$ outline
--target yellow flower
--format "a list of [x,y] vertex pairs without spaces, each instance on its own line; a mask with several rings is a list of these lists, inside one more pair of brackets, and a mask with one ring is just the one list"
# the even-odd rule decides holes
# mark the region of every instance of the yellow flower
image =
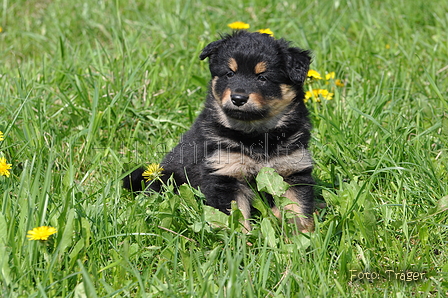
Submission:
[[335,81],[335,85],[339,87],[344,87],[345,85],[340,79],[336,79]]
[[164,169],[158,164],[154,163],[149,165],[148,165],[147,169],[143,172],[142,176],[146,179],[147,182],[158,178],[159,177],[163,175],[162,172]]
[[3,132],[0,131],[0,141],[3,141],[4,140],[4,136]]
[[232,29],[238,30],[245,29],[249,29],[250,27],[250,25],[246,23],[238,21],[236,22],[234,22],[227,25],[229,27]]
[[318,90],[318,95],[322,96],[324,99],[331,100],[333,97],[334,93],[332,93],[325,89],[318,89],[319,91]]
[[313,98],[313,92],[309,91],[306,91],[305,94],[304,102],[307,103],[312,96]]
[[42,226],[33,229],[29,231],[27,236],[28,240],[48,240],[49,236],[53,235],[53,234],[57,233],[57,230],[53,227],[46,226]]
[[311,98],[313,98],[316,102],[320,102],[320,98],[331,100],[333,97],[334,93],[329,92],[327,89],[314,89],[311,91],[306,91],[305,96],[305,102],[306,102]]
[[322,78],[319,72],[318,72],[314,70],[310,69],[308,72],[307,76],[312,79],[314,79],[321,80]]
[[263,34],[267,34],[271,36],[274,36],[273,32],[268,28],[264,29],[261,29],[256,32],[258,32]]
[[327,74],[326,75],[326,80],[334,79],[335,77],[335,72],[331,72]]
[[1,175],[9,177],[10,176],[10,172],[8,170],[12,168],[12,164],[8,164],[6,160],[6,158],[2,157],[0,159],[0,175]]

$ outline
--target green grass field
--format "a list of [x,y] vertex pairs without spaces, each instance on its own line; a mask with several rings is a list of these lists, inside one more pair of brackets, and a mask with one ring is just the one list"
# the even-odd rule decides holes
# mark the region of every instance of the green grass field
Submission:
[[[447,297],[448,288],[448,1],[370,1],[364,0],[324,1],[190,1],[2,0],[0,6],[0,128],[5,137],[0,144],[0,157],[11,163],[10,176],[0,176],[0,297],[404,297]],[[232,30],[226,24],[241,20],[251,25],[250,32],[269,27],[277,37],[293,41],[293,45],[313,50],[312,68],[322,73],[331,72],[344,83],[343,87],[321,84],[324,88],[334,88],[334,99],[307,103],[313,124],[311,148],[315,162],[316,194],[329,205],[315,213],[316,231],[309,235],[290,236],[289,227],[279,223],[258,199],[252,234],[241,233],[237,212],[231,217],[221,215],[203,204],[200,192],[183,185],[177,195],[170,186],[160,195],[135,197],[120,188],[123,174],[140,165],[159,162],[165,153],[174,146],[201,110],[210,76],[207,63],[198,59],[201,48]],[[40,226],[54,226],[58,231],[46,241],[27,240],[27,231]]]

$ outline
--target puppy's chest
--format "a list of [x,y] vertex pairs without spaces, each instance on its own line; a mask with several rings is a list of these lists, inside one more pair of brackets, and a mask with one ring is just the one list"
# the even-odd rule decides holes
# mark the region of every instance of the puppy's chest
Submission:
[[270,167],[275,169],[281,176],[286,177],[312,167],[312,159],[307,149],[295,144],[271,144],[261,142],[254,143],[249,146],[243,144],[228,146],[220,146],[208,153],[205,162],[207,168],[215,175],[221,175],[233,177],[239,180],[249,180],[256,176],[262,167]]

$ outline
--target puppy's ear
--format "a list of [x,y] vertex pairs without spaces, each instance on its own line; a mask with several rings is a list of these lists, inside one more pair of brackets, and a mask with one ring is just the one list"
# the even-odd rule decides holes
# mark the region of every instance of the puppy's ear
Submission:
[[292,81],[297,84],[302,84],[305,82],[311,61],[310,51],[308,51],[297,48],[289,48],[287,55],[287,68],[289,76]]
[[219,47],[220,47],[224,40],[217,40],[219,41],[215,41],[207,45],[202,51],[199,57],[202,61],[203,60],[208,57],[209,57],[214,54]]

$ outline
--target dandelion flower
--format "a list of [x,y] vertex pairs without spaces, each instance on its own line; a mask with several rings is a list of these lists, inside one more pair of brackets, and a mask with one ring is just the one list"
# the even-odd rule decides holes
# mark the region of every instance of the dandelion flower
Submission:
[[33,229],[29,231],[27,236],[28,240],[48,240],[49,236],[53,235],[53,234],[57,233],[57,231],[54,227],[46,226],[42,226]]
[[319,95],[323,98],[327,100],[331,100],[333,97],[334,93],[332,93],[325,89],[318,89],[318,95]]
[[0,159],[0,175],[2,175],[8,177],[10,176],[10,172],[8,170],[12,168],[12,164],[8,164],[6,160],[6,158],[2,157]]
[[307,76],[313,80],[315,79],[317,80],[321,80],[322,78],[319,72],[318,72],[314,70],[310,69],[308,72]]
[[158,178],[159,177],[163,175],[162,172],[164,169],[158,164],[154,163],[149,165],[148,166],[142,175],[146,180],[147,182]]
[[344,87],[345,85],[340,79],[336,79],[335,81],[335,85],[339,87]]
[[320,102],[320,97],[327,100],[331,100],[333,97],[334,93],[329,92],[327,89],[314,89],[311,91],[306,91],[305,96],[305,102],[306,102],[311,98],[315,99],[318,102]]
[[326,80],[334,79],[335,77],[335,72],[331,72],[327,74],[326,75]]
[[0,131],[0,141],[3,141],[4,139],[4,135],[2,131]]
[[249,29],[250,27],[250,25],[246,23],[238,21],[236,22],[234,22],[227,25],[229,27],[232,29],[238,30],[245,29]]
[[267,34],[271,36],[274,36],[274,33],[268,28],[264,29],[261,29],[256,32],[258,32],[262,34]]

